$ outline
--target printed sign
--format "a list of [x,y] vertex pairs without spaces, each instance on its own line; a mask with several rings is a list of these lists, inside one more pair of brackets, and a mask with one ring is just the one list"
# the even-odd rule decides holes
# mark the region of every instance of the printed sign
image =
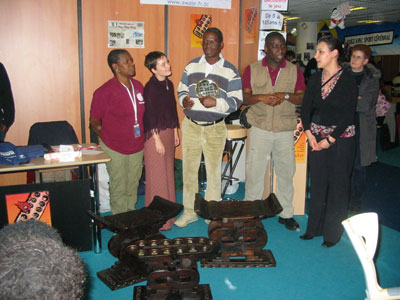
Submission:
[[297,121],[297,127],[295,131],[294,132],[294,147],[295,157],[296,163],[303,163],[305,162],[307,146],[306,141],[306,136],[303,129],[302,122],[300,118],[298,118]]
[[345,42],[349,44],[351,46],[358,44],[364,44],[372,46],[373,45],[380,45],[391,44],[393,43],[394,31],[392,30],[393,31],[378,32],[366,34],[359,35],[347,36],[345,38]]
[[288,0],[262,0],[261,5],[261,10],[265,10],[282,11],[287,11],[288,9]]
[[260,21],[260,30],[281,30],[283,26],[283,23],[284,19],[283,15],[278,12],[274,11],[263,11],[261,12]]

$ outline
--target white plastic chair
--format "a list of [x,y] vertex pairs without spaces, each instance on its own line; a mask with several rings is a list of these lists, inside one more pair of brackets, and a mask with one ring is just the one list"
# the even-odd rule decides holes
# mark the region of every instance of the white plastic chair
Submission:
[[379,231],[378,217],[376,213],[371,212],[356,215],[345,220],[342,223],[359,258],[363,269],[366,283],[366,293],[367,297],[366,300],[383,300],[400,299],[400,287],[388,288],[381,288],[378,282],[374,260],[373,260],[377,246]]

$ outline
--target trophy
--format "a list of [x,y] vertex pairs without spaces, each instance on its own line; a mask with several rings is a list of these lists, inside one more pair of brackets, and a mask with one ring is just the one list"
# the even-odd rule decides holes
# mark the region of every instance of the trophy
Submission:
[[219,87],[217,83],[210,79],[203,79],[198,82],[197,83],[195,89],[196,94],[199,98],[209,96],[213,98],[218,98],[219,96],[220,91]]

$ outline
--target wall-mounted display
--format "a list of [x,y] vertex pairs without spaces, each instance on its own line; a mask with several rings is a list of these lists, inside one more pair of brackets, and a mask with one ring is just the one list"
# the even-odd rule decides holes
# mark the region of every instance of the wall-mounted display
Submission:
[[108,48],[145,48],[144,39],[144,22],[126,21],[108,21]]

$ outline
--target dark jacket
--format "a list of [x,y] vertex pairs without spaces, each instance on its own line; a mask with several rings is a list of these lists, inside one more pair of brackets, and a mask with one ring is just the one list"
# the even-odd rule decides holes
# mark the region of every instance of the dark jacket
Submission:
[[8,128],[13,124],[15,116],[15,112],[14,101],[10,84],[8,76],[5,67],[0,62],[0,124],[4,124]]
[[[365,72],[359,88],[359,97],[356,110],[359,116],[360,136],[360,150],[361,166],[367,166],[376,161],[376,136],[377,132],[376,125],[376,106],[379,90],[379,80],[381,73],[378,69],[371,64],[367,64],[364,68]],[[344,66],[351,70],[349,65]]]

